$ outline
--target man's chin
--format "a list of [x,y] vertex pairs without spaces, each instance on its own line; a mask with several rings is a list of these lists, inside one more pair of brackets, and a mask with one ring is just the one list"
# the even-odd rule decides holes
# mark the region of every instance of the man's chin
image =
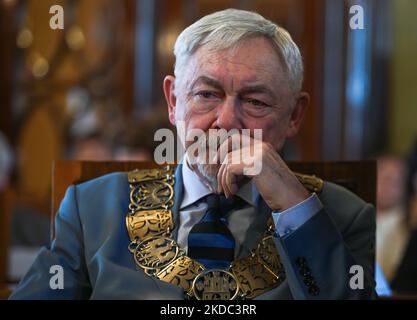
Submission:
[[203,164],[199,162],[196,163],[192,165],[192,167],[201,180],[213,193],[217,193],[218,191],[218,186],[217,175],[220,168],[220,165],[216,164]]

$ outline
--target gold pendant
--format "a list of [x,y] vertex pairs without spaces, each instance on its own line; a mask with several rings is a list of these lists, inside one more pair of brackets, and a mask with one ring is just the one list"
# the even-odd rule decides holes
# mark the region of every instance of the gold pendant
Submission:
[[192,286],[192,293],[194,297],[198,300],[233,300],[237,297],[239,292],[239,288],[238,283],[234,275],[230,272],[225,270],[219,269],[209,269],[199,274],[195,279]]

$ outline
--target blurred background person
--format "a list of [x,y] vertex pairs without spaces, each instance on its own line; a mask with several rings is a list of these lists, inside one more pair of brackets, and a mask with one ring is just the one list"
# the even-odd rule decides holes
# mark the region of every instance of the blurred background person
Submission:
[[106,122],[99,115],[98,111],[94,108],[91,108],[73,117],[73,121],[69,125],[67,136],[66,145],[65,158],[69,160],[99,161],[112,160],[112,147],[107,138],[107,133],[113,132],[115,126],[108,126],[106,132]]
[[407,243],[405,252],[392,283],[392,287],[396,293],[403,294],[417,294],[417,139],[410,153],[408,164],[408,173],[406,183],[406,209],[408,225],[410,230],[410,235],[408,243]]
[[405,195],[406,166],[402,158],[392,155],[384,155],[379,158],[377,162],[377,222],[376,241],[377,249],[376,258],[381,267],[386,279],[390,282],[393,278],[403,255],[408,238],[408,229],[406,216]]
[[168,120],[167,110],[165,106],[156,106],[152,109],[155,111],[143,116],[140,120],[136,119],[126,119],[121,127],[121,132],[118,136],[114,137],[112,144],[114,146],[113,159],[119,161],[154,161],[154,150],[162,141],[154,141],[154,135],[157,130],[162,129],[169,129],[174,130]]

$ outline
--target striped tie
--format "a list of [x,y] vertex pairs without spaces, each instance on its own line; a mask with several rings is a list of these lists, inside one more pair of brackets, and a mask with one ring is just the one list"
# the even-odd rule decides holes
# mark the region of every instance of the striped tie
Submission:
[[203,264],[207,268],[228,268],[234,259],[234,255],[235,241],[230,231],[226,225],[224,216],[240,202],[238,196],[228,200],[222,195],[211,194],[206,197],[206,201],[208,205],[207,211],[203,217],[191,230],[188,237],[188,256]]

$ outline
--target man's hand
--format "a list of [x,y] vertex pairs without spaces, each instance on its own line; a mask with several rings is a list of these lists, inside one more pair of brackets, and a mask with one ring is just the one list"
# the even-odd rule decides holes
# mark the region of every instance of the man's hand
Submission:
[[[220,147],[217,153],[215,160],[219,161],[221,165],[217,176],[219,189],[219,193],[224,193],[226,197],[230,197],[236,194],[241,184],[249,178],[254,182],[261,196],[272,210],[277,211],[283,211],[303,201],[311,195],[298,180],[279,155],[272,147],[269,143],[263,142],[249,138],[249,145],[227,152],[231,147],[230,139],[225,141]],[[261,165],[260,173],[256,175],[245,175],[245,168],[252,168],[256,165]],[[259,151],[253,156],[253,150]],[[238,159],[241,161],[232,161],[232,160]]]

